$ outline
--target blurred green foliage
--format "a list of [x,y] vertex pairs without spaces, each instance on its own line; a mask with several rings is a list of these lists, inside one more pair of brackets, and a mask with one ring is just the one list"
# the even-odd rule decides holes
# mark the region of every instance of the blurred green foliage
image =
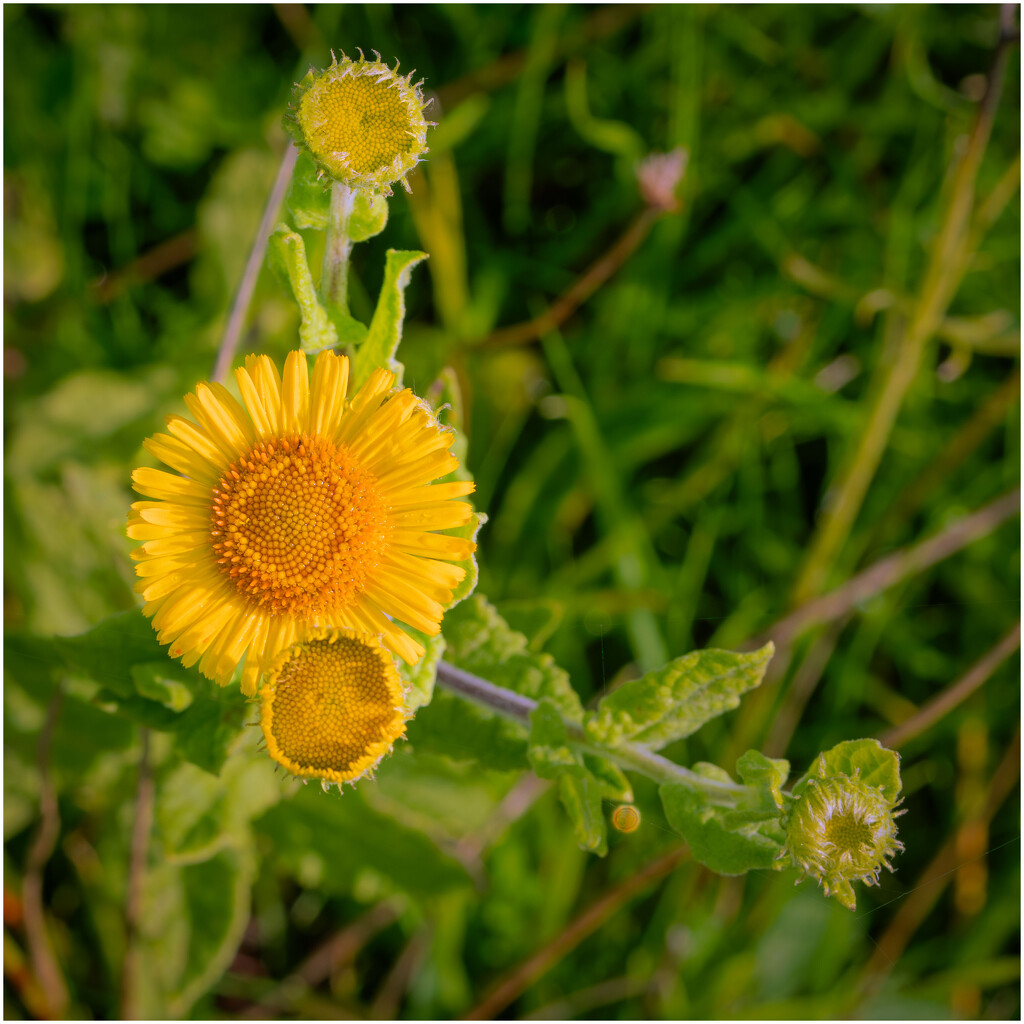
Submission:
[[[391,203],[386,231],[356,247],[351,312],[368,323],[389,248],[429,252],[406,291],[405,381],[424,394],[450,365],[481,511],[480,589],[527,639],[530,659],[550,652],[583,703],[695,647],[739,648],[785,614],[828,488],[866,425],[877,370],[889,357],[920,284],[1000,33],[994,6],[765,7],[5,5],[5,1016],[37,1015],[46,1005],[14,953],[30,954],[22,898],[48,786],[55,791],[61,827],[42,874],[44,912],[73,1016],[121,1014],[126,902],[142,723],[149,728],[155,816],[135,947],[142,1014],[233,1018],[248,1010],[278,1017],[456,1017],[590,908],[680,845],[649,781],[631,777],[644,822],[635,833],[612,833],[606,861],[580,852],[553,790],[513,770],[516,742],[442,692],[375,778],[337,799],[280,778],[257,749],[249,707],[166,658],[136,614],[105,652],[69,638],[136,604],[124,521],[142,441],[209,371],[286,140],[279,125],[292,82],[334,48],[375,50],[418,69],[435,95],[430,159]],[[1016,783],[1019,660],[1011,656],[968,701],[903,746],[905,854],[852,914],[773,872],[721,879],[686,861],[639,890],[594,932],[554,952],[498,1013],[558,1017],[1014,1017],[1019,1016],[1019,798]],[[1006,191],[911,387],[854,526],[828,570],[828,588],[989,502],[1019,482],[1019,59],[1011,48],[1001,103],[978,179],[979,208]],[[733,765],[749,745],[789,759],[799,776],[821,749],[901,723],[988,652],[1019,620],[1019,527],[1014,520],[801,639],[754,701],[667,749],[678,761]],[[537,342],[497,347],[486,336],[539,314],[616,241],[640,209],[633,157],[683,145],[690,153],[680,213],[660,218],[629,260],[578,311]],[[244,347],[280,357],[298,343],[298,313],[265,267],[249,315]],[[444,714],[459,719],[478,750],[443,750]],[[36,748],[48,711],[55,712],[45,786]],[[317,234],[304,233],[313,267]]]

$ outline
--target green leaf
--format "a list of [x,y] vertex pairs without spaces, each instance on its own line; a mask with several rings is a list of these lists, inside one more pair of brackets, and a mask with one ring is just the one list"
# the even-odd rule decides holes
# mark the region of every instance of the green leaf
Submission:
[[877,740],[866,738],[843,742],[818,756],[808,771],[794,787],[793,796],[798,797],[809,779],[813,777],[824,778],[835,775],[858,776],[863,782],[880,790],[891,805],[896,803],[902,788],[899,754],[883,747]]
[[339,332],[317,294],[307,260],[304,242],[300,234],[285,224],[277,224],[268,241],[268,261],[284,285],[289,289],[299,308],[301,322],[299,330],[300,346],[304,352],[314,353],[337,346],[339,342]]
[[614,762],[598,756],[584,753],[583,762],[595,780],[599,788],[602,798],[618,802],[633,803],[634,795],[632,787],[624,773]]
[[[701,795],[678,783],[667,783],[658,788],[668,823],[685,838],[695,859],[718,874],[739,875],[753,869],[777,869],[776,861],[782,849],[781,831],[755,812],[751,814],[734,813],[730,821],[726,812],[713,806]],[[767,824],[775,835],[764,835],[762,824]]]
[[300,229],[310,229],[325,231],[328,225],[330,202],[329,179],[319,180],[315,161],[307,149],[301,148],[286,196],[285,203],[294,226]]
[[740,757],[737,763],[737,772],[744,783],[749,787],[763,788],[775,808],[782,809],[784,805],[784,799],[781,789],[788,777],[790,768],[789,762],[783,759],[770,759],[756,750],[750,750]]
[[348,226],[348,235],[353,242],[364,241],[381,233],[388,223],[388,205],[385,196],[363,189],[355,190]]
[[322,791],[319,786],[302,786],[292,799],[274,806],[256,822],[257,831],[272,843],[276,857],[305,882],[315,881],[328,892],[349,893],[357,870],[368,867],[390,879],[399,889],[424,897],[469,885],[470,879],[463,866],[443,852],[423,832],[407,827],[393,818],[369,807],[359,789]]
[[352,390],[361,386],[378,367],[387,367],[396,373],[397,382],[401,382],[403,367],[394,357],[401,339],[405,310],[404,293],[410,279],[412,268],[428,256],[425,252],[388,249],[386,256],[384,278],[377,304],[367,335],[357,349],[353,360],[352,375]]
[[137,693],[133,670],[135,666],[147,663],[164,663],[177,678],[184,678],[188,671],[168,658],[167,649],[159,644],[151,624],[138,609],[113,615],[105,619],[89,630],[76,636],[48,638],[45,642],[51,645],[69,670],[87,676],[121,697],[131,697]]
[[416,751],[444,755],[458,761],[472,760],[497,771],[521,771],[528,766],[526,732],[524,727],[480,708],[473,704],[442,689],[437,689],[429,705],[423,707],[407,725],[406,736]]
[[544,697],[531,715],[531,728],[528,754],[531,765],[539,777],[558,781],[560,797],[572,824],[576,840],[581,847],[604,856],[607,852],[606,822],[603,814],[601,785],[584,764],[583,756],[569,745],[565,724],[557,707],[550,697]]
[[770,643],[758,651],[743,655],[715,649],[693,652],[618,688],[602,700],[594,713],[588,716],[587,731],[594,740],[613,745],[632,741],[655,751],[676,740],[689,736],[709,720],[738,706],[740,695],[759,685],[775,648]]
[[415,666],[409,666],[401,661],[399,665],[399,674],[408,688],[406,702],[409,709],[414,711],[429,704],[433,697],[437,666],[443,655],[446,647],[444,635],[429,636],[407,626],[407,632],[425,646],[425,654]]
[[55,666],[97,683],[96,703],[100,714],[106,711],[159,731],[173,733],[179,754],[210,773],[218,773],[247,713],[247,703],[236,687],[221,688],[200,676],[196,668],[187,669],[168,656],[147,619],[138,610],[112,615],[85,633],[71,637],[36,638],[25,650],[25,656],[35,655],[28,663],[38,666],[40,657],[52,657]]
[[494,606],[481,595],[475,595],[453,608],[446,616],[444,630],[448,645],[448,659],[456,665],[501,686],[538,701],[550,696],[562,715],[571,721],[582,722],[582,706],[566,672],[558,666],[549,654],[530,652],[526,637],[510,628]]
[[241,848],[227,849],[198,864],[185,865],[180,869],[184,911],[189,933],[186,961],[175,993],[168,998],[167,1007],[169,1017],[183,1017],[199,997],[223,975],[233,960],[249,919],[250,889],[256,873],[256,859],[251,844]]
[[[452,599],[448,606],[448,610],[463,601],[475,591],[479,578],[479,569],[475,551],[465,561],[453,563],[465,569],[465,576],[452,591]],[[469,521],[462,526],[446,531],[448,535],[459,537],[476,542],[480,528],[487,522],[487,515],[475,510]],[[462,478],[457,473],[455,478]]]

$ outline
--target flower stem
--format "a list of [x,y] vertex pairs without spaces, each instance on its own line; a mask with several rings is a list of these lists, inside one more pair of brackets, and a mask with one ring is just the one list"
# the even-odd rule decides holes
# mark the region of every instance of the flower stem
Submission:
[[[679,784],[715,798],[717,802],[733,803],[747,788],[738,784],[704,777],[637,744],[625,743],[607,747],[592,741],[579,723],[563,719],[570,744],[579,751],[615,761],[624,768],[638,772],[658,782]],[[448,689],[497,713],[529,727],[531,713],[539,707],[537,702],[442,661],[437,667],[437,681]]]
[[348,314],[348,275],[349,259],[353,243],[349,235],[349,223],[353,209],[355,194],[354,190],[344,183],[335,181],[331,187],[330,206],[321,283],[321,292],[324,299],[335,306],[343,314]]

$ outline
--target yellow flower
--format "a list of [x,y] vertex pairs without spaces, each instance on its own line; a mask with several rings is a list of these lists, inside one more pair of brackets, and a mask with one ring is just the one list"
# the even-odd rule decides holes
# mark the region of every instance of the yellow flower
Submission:
[[261,724],[269,755],[294,775],[339,783],[356,779],[379,762],[405,730],[406,713],[403,688],[390,653],[374,637],[338,629],[315,631],[280,654],[261,690]]
[[393,619],[433,636],[465,569],[447,563],[467,560],[476,546],[470,541],[434,532],[464,525],[473,514],[469,503],[449,500],[472,493],[471,482],[431,483],[456,469],[458,459],[448,451],[454,436],[409,389],[390,394],[394,374],[379,368],[347,403],[348,359],[326,351],[317,358],[310,383],[305,354],[291,352],[282,378],[268,356],[250,356],[235,374],[244,407],[220,384],[201,384],[184,399],[196,422],[177,415],[167,416],[168,432],[145,440],[147,450],[183,477],[148,467],[134,470],[134,489],[156,500],[133,503],[127,534],[144,543],[133,552],[145,611],[172,655],[225,686],[247,650],[241,689],[250,696],[278,653],[314,627],[345,627],[380,637],[407,663],[414,664],[424,651]]
[[408,191],[406,176],[426,150],[427,121],[423,118],[424,100],[419,85],[412,85],[412,73],[402,77],[380,60],[368,61],[360,54],[360,60],[354,62],[343,56],[340,63],[332,52],[332,65],[320,72],[311,69],[296,89],[296,99],[285,120],[285,126],[298,144],[307,148],[325,174],[356,188],[370,188],[391,196],[391,184],[400,180]]

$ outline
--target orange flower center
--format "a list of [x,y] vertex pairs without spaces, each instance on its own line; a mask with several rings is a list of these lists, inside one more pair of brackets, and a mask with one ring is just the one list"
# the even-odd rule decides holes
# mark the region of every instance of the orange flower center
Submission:
[[303,96],[298,109],[298,118],[312,153],[325,161],[345,153],[350,169],[359,173],[372,173],[392,163],[397,156],[408,153],[413,147],[412,125],[409,112],[397,89],[369,74],[351,75],[335,79],[330,71],[317,83]]
[[264,727],[270,754],[294,773],[341,779],[359,774],[373,763],[404,730],[401,685],[389,654],[381,647],[338,633],[323,639],[313,639],[298,644],[278,672],[265,698]]
[[345,447],[303,433],[259,443],[229,467],[215,490],[211,516],[211,536],[220,569],[248,600],[275,613],[286,612],[309,618],[349,607],[371,578],[386,548],[387,509],[377,492],[375,478],[363,469]]

